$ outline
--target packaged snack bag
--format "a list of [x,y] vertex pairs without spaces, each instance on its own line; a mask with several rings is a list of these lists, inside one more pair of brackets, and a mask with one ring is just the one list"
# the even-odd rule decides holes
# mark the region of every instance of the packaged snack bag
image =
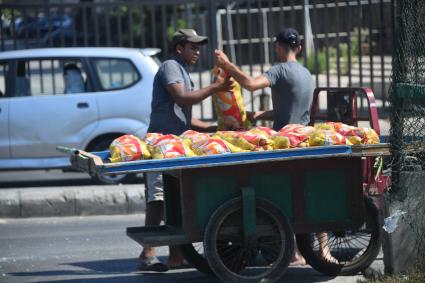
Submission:
[[[218,122],[218,130],[233,130],[244,129],[249,127],[249,121],[248,121],[244,105],[243,98],[240,85],[232,78],[230,79],[234,82],[234,86],[232,90],[227,92],[219,92],[213,95],[212,99]],[[213,72],[214,76],[226,77],[228,75],[220,68],[214,67]]]
[[[310,146],[317,146],[336,145],[346,145],[347,141],[345,137],[338,133],[331,130],[315,130],[309,134],[309,139],[308,141]],[[350,141],[349,144],[351,144]]]
[[289,148],[291,144],[289,138],[284,134],[283,134],[278,133],[271,137],[271,138],[273,142],[273,148],[276,149],[284,149]]
[[160,137],[158,137],[152,145],[149,145],[149,148],[154,159],[159,159],[181,157],[191,157],[196,156],[190,148],[189,144],[179,137],[169,134],[167,135],[163,135]]
[[238,133],[239,137],[254,145],[254,150],[272,150],[273,148],[273,142],[266,133],[260,130],[254,128],[248,131]]
[[256,127],[249,130],[252,131],[263,133],[267,135],[269,137],[271,137],[277,133],[277,132],[272,129],[267,127],[259,126],[260,127]]
[[325,122],[327,123],[323,123],[314,125],[314,128],[317,130],[322,130],[335,132],[335,126],[333,122]]
[[202,140],[209,139],[210,137],[209,135],[205,133],[201,133],[196,131],[190,130],[188,130],[186,131],[180,135],[181,138],[190,140],[192,143],[195,142]]
[[240,149],[221,139],[217,138],[210,138],[208,139],[200,140],[192,143],[192,149],[196,154],[201,156],[204,155],[210,155],[218,154],[231,153],[240,152],[244,151]]
[[159,138],[163,136],[162,134],[158,133],[147,133],[145,138],[144,140],[148,146],[151,145],[153,145],[158,139]]
[[369,144],[378,144],[380,143],[380,139],[375,130],[367,128],[362,128],[365,130],[366,134],[366,140],[365,138],[364,143]]
[[314,128],[310,126],[306,126],[295,124],[289,124],[285,126],[276,134],[279,136],[287,136],[290,142],[290,147],[308,147],[309,145],[308,143],[309,133],[313,131],[315,129]]
[[216,137],[224,140],[235,146],[244,150],[250,151],[254,151],[255,150],[255,146],[245,139],[240,136],[240,132],[232,131],[218,131],[212,138]]
[[133,135],[123,135],[123,136],[116,138],[111,144],[109,148],[110,152],[110,162],[119,162],[132,161],[142,159],[150,159],[151,155],[147,147],[146,143],[141,140],[137,137]]
[[364,129],[362,128],[342,124],[337,131],[342,135],[345,136],[356,136],[362,139],[362,141],[365,137],[366,133]]

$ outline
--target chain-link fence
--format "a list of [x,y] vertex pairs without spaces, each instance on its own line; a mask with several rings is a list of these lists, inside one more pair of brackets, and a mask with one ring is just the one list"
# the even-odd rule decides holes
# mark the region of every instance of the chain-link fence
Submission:
[[417,241],[418,259],[425,262],[425,191],[422,186],[425,179],[425,59],[425,35],[423,31],[425,27],[425,0],[398,0],[396,6],[395,49],[393,57],[393,70],[392,85],[389,98],[391,103],[391,127],[390,140],[392,147],[392,194],[394,198],[405,202],[407,213],[404,218],[416,236]]

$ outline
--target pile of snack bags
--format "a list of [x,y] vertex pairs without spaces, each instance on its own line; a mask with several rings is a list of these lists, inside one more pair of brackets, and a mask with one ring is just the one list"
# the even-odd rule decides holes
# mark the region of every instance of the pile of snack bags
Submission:
[[265,127],[256,127],[246,131],[218,131],[214,133],[202,133],[191,130],[185,132],[179,136],[168,134],[148,133],[143,140],[133,135],[124,135],[114,140],[110,146],[110,162],[117,162],[130,161],[144,159],[159,159],[181,157],[188,157],[243,152],[263,151],[316,146],[373,144],[380,143],[379,137],[373,129],[351,126],[335,122],[327,122],[313,126],[306,126],[295,124],[289,124],[278,131]]

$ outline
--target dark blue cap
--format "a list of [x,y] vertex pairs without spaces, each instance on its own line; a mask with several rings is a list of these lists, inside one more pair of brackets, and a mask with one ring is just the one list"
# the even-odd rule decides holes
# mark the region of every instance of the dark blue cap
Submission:
[[299,46],[301,44],[299,32],[293,28],[285,28],[285,29],[279,32],[276,36],[276,42],[282,43],[295,46]]

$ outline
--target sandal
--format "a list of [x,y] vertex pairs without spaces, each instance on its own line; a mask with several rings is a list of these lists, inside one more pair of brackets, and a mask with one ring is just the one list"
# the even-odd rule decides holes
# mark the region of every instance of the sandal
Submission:
[[170,270],[171,269],[186,269],[194,267],[186,261],[183,261],[183,263],[177,266],[170,266],[170,265],[168,266]]
[[140,258],[140,263],[139,270],[142,271],[150,271],[161,272],[165,272],[169,270],[168,266],[161,262],[157,257],[153,256],[154,257],[149,257],[141,259]]

